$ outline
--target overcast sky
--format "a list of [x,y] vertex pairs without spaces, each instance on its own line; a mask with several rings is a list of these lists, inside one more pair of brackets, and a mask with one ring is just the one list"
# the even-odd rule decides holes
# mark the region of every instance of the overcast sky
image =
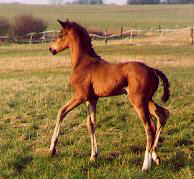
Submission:
[[[48,0],[0,0],[0,3],[5,2],[3,3],[7,3],[18,2],[28,4],[46,4],[50,1]],[[126,1],[128,0],[104,0],[104,2],[108,4],[109,2],[109,4],[112,3],[120,5],[126,4]],[[70,2],[74,0],[72,0],[64,0],[64,2]]]

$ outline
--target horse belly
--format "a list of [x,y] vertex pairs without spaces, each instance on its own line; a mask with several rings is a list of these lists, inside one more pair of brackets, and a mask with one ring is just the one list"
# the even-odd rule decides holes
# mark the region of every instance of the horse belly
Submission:
[[95,95],[99,97],[103,97],[117,95],[124,94],[124,89],[127,85],[125,81],[123,80],[112,80],[108,79],[110,80],[100,81],[100,80],[93,84],[93,87]]

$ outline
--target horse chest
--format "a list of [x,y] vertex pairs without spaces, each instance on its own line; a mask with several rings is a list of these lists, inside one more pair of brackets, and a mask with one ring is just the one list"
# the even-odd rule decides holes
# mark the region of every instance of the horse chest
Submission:
[[90,93],[90,88],[89,88],[91,84],[91,81],[88,75],[80,76],[74,75],[76,76],[72,75],[70,79],[70,83],[74,89],[76,93],[84,97],[84,99],[88,99],[90,95],[91,91]]

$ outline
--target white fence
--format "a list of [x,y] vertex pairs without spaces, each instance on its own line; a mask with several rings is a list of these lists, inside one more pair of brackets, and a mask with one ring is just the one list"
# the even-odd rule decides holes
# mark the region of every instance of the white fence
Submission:
[[[159,29],[155,29],[155,30],[152,29],[148,31],[147,30],[135,29],[130,29],[126,31],[123,32],[123,28],[121,26],[121,30],[120,33],[116,34],[108,34],[108,30],[107,30],[103,33],[101,33],[101,35],[91,33],[90,36],[92,40],[104,40],[105,44],[106,44],[111,40],[124,40],[128,43],[132,44],[141,43],[162,43],[167,44],[165,43],[176,44],[189,44],[193,45],[194,43],[194,30],[193,28],[171,29],[162,29],[159,25]],[[51,42],[58,32],[57,30],[51,30],[53,31],[48,31],[37,33],[30,33],[22,36],[14,37],[0,36],[0,43],[26,43],[30,45],[30,44],[35,43],[44,43]]]
[[55,30],[51,30],[53,31],[47,31],[36,33],[33,32],[25,35],[15,37],[1,36],[0,37],[0,42],[17,43],[25,43],[29,44],[36,43],[43,43],[52,41],[52,40],[56,35],[59,32]]

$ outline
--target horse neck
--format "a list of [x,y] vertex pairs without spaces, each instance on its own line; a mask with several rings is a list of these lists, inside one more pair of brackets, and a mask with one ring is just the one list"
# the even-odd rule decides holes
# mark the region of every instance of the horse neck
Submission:
[[90,56],[87,52],[86,49],[84,49],[81,45],[79,36],[75,36],[77,35],[73,36],[72,37],[70,41],[71,58],[71,60],[72,68],[75,69],[79,66],[80,67],[90,63],[90,61],[91,63],[93,58],[87,58]]
[[71,58],[71,60],[72,68],[75,69],[82,61],[83,56],[84,54],[84,50],[81,48],[80,41],[79,37],[72,37],[70,41]]

